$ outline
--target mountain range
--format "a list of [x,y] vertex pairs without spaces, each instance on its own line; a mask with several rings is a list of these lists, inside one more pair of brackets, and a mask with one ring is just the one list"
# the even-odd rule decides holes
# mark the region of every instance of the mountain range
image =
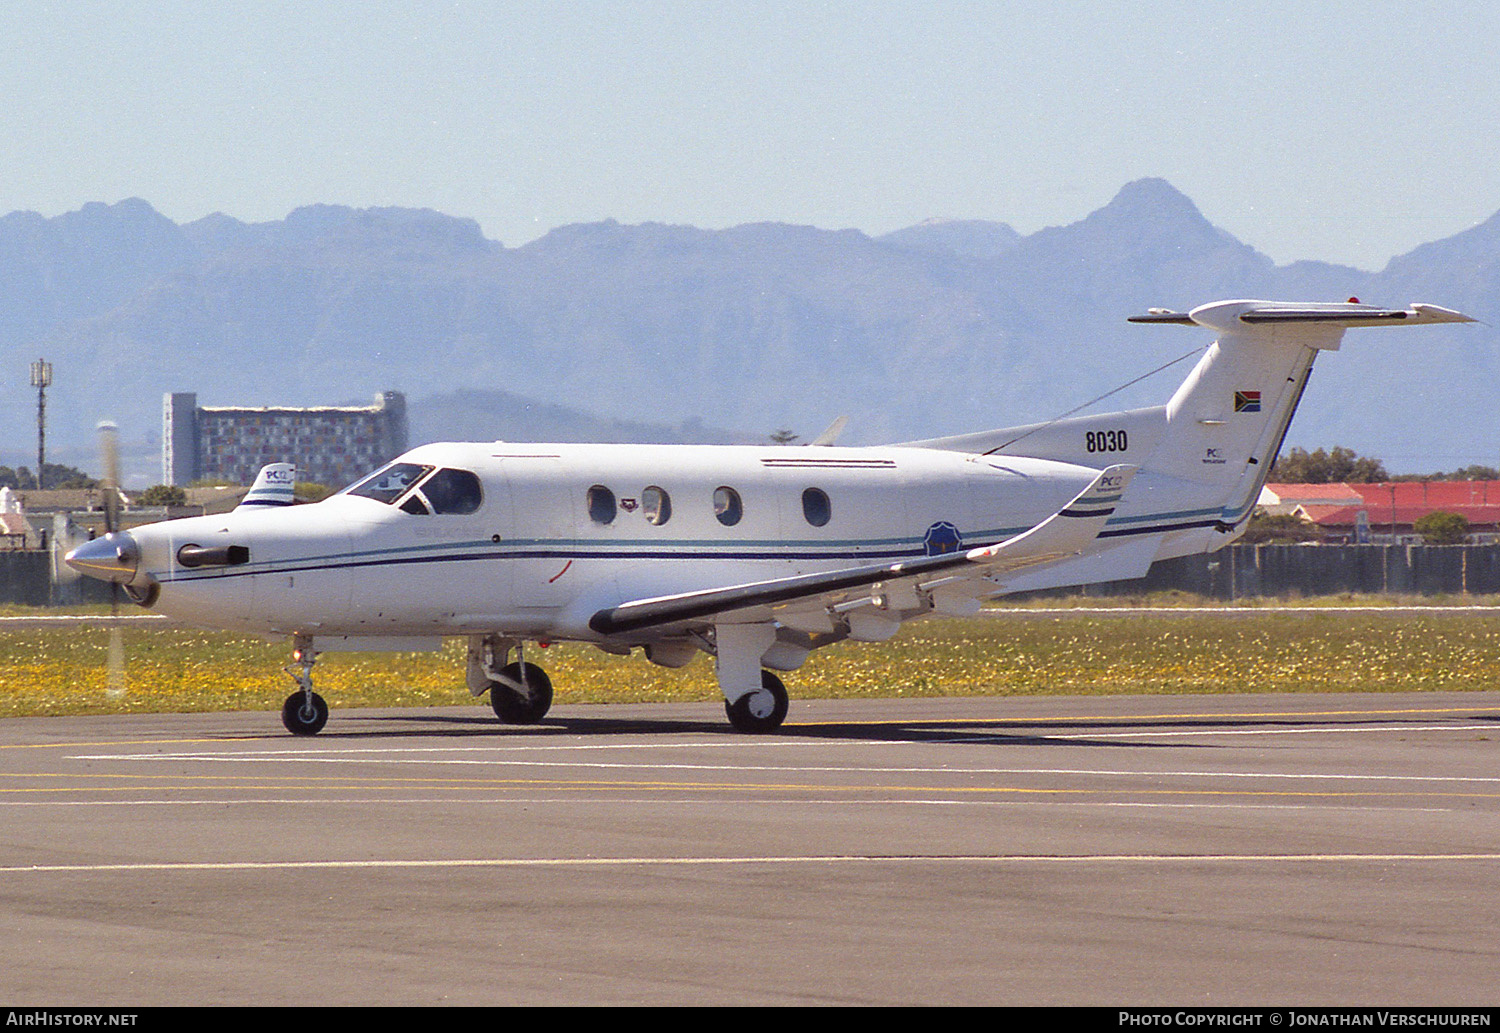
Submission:
[[[809,440],[842,413],[851,418],[842,443],[892,441],[1047,420],[1180,357],[1185,360],[1092,406],[1099,411],[1163,402],[1209,337],[1202,331],[1128,325],[1124,318],[1154,305],[1182,309],[1228,297],[1441,304],[1490,321],[1500,312],[1500,217],[1395,258],[1379,273],[1312,261],[1280,266],[1209,222],[1186,196],[1159,178],[1128,183],[1110,203],[1075,223],[1024,235],[999,222],[934,220],[884,235],[763,222],[723,230],[609,222],[564,226],[517,248],[486,239],[475,221],[425,210],[312,205],[273,222],[248,224],[218,213],[180,226],[137,198],[50,217],[19,211],[0,218],[0,464],[35,465],[35,392],[26,386],[29,361],[45,356],[55,369],[48,400],[48,459],[93,468],[93,426],[103,417],[120,424],[129,482],[157,482],[163,393],[195,390],[202,405],[360,405],[379,389],[407,392],[414,441],[453,438],[757,441],[784,427]],[[1352,331],[1340,353],[1320,359],[1288,442],[1310,448],[1338,444],[1384,460],[1392,471],[1500,462],[1500,420],[1494,415],[1500,334],[1488,324],[1405,332]]]

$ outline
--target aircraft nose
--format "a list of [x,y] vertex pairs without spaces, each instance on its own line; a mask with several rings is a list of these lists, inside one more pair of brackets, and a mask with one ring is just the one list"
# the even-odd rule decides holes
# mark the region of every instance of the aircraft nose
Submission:
[[135,578],[140,560],[140,551],[138,543],[128,532],[114,532],[88,542],[68,552],[64,558],[67,564],[82,574],[101,580],[127,584]]

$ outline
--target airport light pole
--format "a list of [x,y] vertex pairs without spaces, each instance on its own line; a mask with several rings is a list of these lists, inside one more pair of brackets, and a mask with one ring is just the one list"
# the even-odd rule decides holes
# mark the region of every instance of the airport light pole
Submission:
[[41,358],[31,364],[31,386],[38,389],[38,444],[36,478],[36,486],[39,491],[44,487],[45,435],[45,390],[52,382],[52,365]]

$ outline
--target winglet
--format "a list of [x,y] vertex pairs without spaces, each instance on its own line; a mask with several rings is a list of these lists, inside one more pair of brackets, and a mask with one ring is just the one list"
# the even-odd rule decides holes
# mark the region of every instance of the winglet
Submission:
[[1067,505],[1051,517],[1019,536],[989,547],[971,550],[966,557],[974,563],[1012,567],[1046,562],[1083,551],[1098,537],[1139,467],[1120,463],[1103,469],[1088,486]]
[[286,506],[294,504],[295,465],[291,463],[274,463],[262,467],[253,485],[237,508]]

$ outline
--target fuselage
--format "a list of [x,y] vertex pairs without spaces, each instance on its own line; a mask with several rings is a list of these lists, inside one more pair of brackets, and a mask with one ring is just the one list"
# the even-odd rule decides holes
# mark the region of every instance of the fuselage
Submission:
[[[631,600],[893,561],[1000,542],[1024,532],[1066,504],[1097,472],[1067,463],[916,448],[464,444],[442,443],[412,449],[381,473],[315,505],[252,508],[143,526],[129,532],[140,552],[133,589],[155,584],[153,609],[191,623],[272,635],[437,636],[501,633],[522,638],[598,640],[587,620],[600,609]],[[240,562],[185,565],[199,551],[243,546]]]

